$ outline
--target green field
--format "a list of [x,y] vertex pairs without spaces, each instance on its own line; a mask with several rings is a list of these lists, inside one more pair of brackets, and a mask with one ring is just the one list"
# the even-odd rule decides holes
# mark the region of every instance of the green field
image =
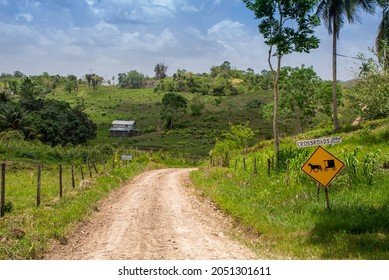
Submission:
[[[197,158],[206,157],[215,142],[228,127],[229,122],[236,123],[250,121],[252,129],[258,130],[257,139],[271,138],[271,123],[260,116],[259,109],[248,106],[252,100],[259,100],[266,103],[271,97],[271,93],[264,92],[259,96],[255,93],[233,96],[205,96],[188,93],[181,93],[188,101],[188,106],[196,96],[205,106],[200,116],[192,116],[189,107],[186,115],[180,119],[176,129],[168,130],[164,129],[164,123],[161,119],[161,101],[163,96],[153,93],[153,89],[121,89],[115,86],[106,87],[102,86],[95,91],[82,86],[77,94],[65,94],[61,92],[56,92],[53,97],[59,99],[67,101],[74,105],[83,103],[85,107],[85,112],[95,121],[98,126],[97,138],[88,144],[120,144],[147,150],[160,151],[170,151],[183,156]],[[131,138],[117,138],[109,137],[109,129],[111,122],[116,119],[123,120],[135,120],[137,125],[142,134]]]

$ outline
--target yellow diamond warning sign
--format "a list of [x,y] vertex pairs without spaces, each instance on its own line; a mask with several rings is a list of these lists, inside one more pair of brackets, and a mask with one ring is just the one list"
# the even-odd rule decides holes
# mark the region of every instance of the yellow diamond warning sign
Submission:
[[314,151],[314,152],[311,156],[302,167],[301,170],[317,181],[319,183],[325,187],[327,187],[332,180],[343,167],[344,163],[342,162],[330,153],[320,146]]

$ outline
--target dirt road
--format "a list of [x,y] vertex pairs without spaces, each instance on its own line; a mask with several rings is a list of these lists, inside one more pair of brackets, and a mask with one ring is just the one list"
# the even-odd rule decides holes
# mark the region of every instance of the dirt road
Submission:
[[195,196],[192,188],[188,187],[189,183],[188,174],[194,169],[163,169],[159,170],[148,171],[138,176],[127,185],[114,193],[99,206],[97,211],[69,239],[67,244],[55,244],[51,253],[47,254],[46,259],[106,259],[169,260],[178,259],[182,260],[201,259],[251,259],[255,258],[254,254],[226,236],[226,232],[230,230],[228,221],[208,202],[202,202]]

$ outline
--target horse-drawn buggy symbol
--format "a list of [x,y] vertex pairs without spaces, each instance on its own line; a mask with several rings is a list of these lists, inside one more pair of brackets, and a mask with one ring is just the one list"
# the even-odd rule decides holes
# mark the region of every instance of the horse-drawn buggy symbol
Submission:
[[331,159],[332,160],[324,160],[325,166],[324,164],[324,169],[321,165],[317,164],[314,164],[308,163],[308,165],[310,168],[310,174],[313,171],[317,173],[319,171],[323,172],[323,169],[326,172],[330,169],[334,171],[336,170],[335,164],[335,160]]
[[335,160],[331,159],[332,160],[324,160],[324,161],[326,164],[324,168],[324,171],[328,171],[328,169],[330,169],[334,171],[336,170],[335,164]]

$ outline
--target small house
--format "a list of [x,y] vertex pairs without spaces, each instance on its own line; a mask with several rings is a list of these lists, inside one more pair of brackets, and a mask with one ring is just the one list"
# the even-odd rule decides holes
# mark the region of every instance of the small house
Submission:
[[121,137],[130,137],[136,135],[135,122],[136,121],[134,121],[114,120],[111,125],[111,128],[109,129],[110,133],[110,136]]

